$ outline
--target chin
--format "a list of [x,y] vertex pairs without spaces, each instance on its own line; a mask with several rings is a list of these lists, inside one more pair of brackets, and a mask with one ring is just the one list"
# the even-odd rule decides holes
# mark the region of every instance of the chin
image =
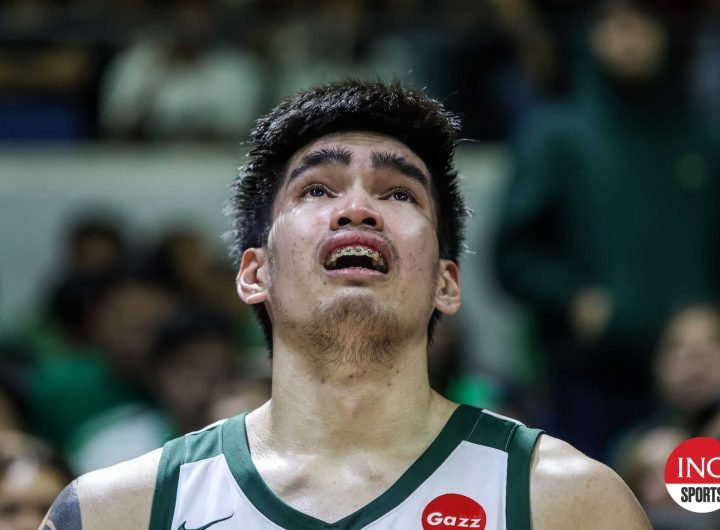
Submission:
[[335,295],[322,302],[320,312],[330,311],[334,312],[339,311],[343,313],[358,312],[362,313],[381,312],[388,309],[378,300],[376,293],[369,289],[364,289],[365,286],[361,285],[353,286],[351,285],[336,292]]

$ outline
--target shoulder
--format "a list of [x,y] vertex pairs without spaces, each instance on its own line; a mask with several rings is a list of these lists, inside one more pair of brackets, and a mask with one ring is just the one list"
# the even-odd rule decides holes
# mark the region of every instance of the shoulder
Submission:
[[531,468],[531,511],[534,530],[569,530],[579,528],[590,530],[609,530],[619,528],[627,530],[650,530],[651,526],[635,497],[619,476],[608,467],[586,456],[568,444],[550,436],[542,435],[536,447]]
[[156,480],[162,449],[158,449],[140,457],[114,466],[91,472],[78,478],[66,488],[58,497],[48,513],[42,529],[67,530],[89,530],[111,528],[120,530],[144,528],[148,527]]

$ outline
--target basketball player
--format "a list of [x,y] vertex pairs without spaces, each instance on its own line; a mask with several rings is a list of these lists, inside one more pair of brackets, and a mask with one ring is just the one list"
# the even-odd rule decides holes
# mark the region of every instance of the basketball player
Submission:
[[311,90],[283,102],[257,124],[248,160],[235,184],[233,247],[240,266],[236,284],[241,298],[256,308],[274,355],[272,399],[256,410],[187,435],[146,456],[81,477],[65,489],[48,514],[44,528],[53,530],[158,529],[180,530],[269,529],[414,529],[479,528],[487,530],[638,530],[651,528],[629,489],[612,471],[558,440],[493,413],[449,402],[429,388],[426,360],[427,345],[439,315],[456,313],[461,300],[458,266],[465,212],[452,162],[459,127],[457,120],[426,95],[393,85],[347,82]]

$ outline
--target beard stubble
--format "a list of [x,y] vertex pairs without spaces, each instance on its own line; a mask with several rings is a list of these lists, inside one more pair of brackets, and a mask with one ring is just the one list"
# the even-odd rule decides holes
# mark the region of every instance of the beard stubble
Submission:
[[[349,296],[318,304],[309,310],[298,312],[296,308],[283,307],[281,303],[274,311],[275,325],[280,325],[284,330],[283,334],[319,368],[333,368],[346,367],[364,371],[372,367],[391,363],[408,343],[417,335],[419,321],[424,324],[421,333],[425,333],[434,306],[433,291],[428,289],[428,296],[423,305],[426,314],[409,314],[418,311],[416,307],[401,315],[395,309],[386,306],[369,294]],[[270,286],[271,297],[278,301],[283,299],[277,296],[275,277],[279,272],[280,264],[275,258],[275,252],[270,251],[270,262],[271,279]],[[432,279],[439,273],[439,261],[433,268]],[[394,246],[389,242],[395,261],[399,260]]]
[[294,344],[317,366],[330,368],[349,367],[365,371],[373,366],[388,364],[394,359],[417,330],[417,323],[404,322],[394,310],[382,306],[370,296],[358,296],[345,298],[320,305],[306,313],[304,317],[292,319],[282,318],[282,324]]

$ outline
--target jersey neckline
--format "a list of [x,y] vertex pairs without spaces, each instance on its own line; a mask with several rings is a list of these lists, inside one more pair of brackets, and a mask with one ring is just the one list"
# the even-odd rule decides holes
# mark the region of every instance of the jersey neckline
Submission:
[[222,443],[232,475],[252,505],[265,517],[280,527],[301,530],[314,530],[337,529],[347,530],[362,528],[377,520],[398,506],[429,477],[447,458],[459,444],[470,436],[481,414],[480,410],[461,404],[454,411],[441,431],[415,462],[384,492],[364,506],[347,516],[335,522],[326,522],[295,509],[284,502],[272,491],[262,478],[252,460],[248,444],[245,423],[246,413],[233,418],[223,424]]

